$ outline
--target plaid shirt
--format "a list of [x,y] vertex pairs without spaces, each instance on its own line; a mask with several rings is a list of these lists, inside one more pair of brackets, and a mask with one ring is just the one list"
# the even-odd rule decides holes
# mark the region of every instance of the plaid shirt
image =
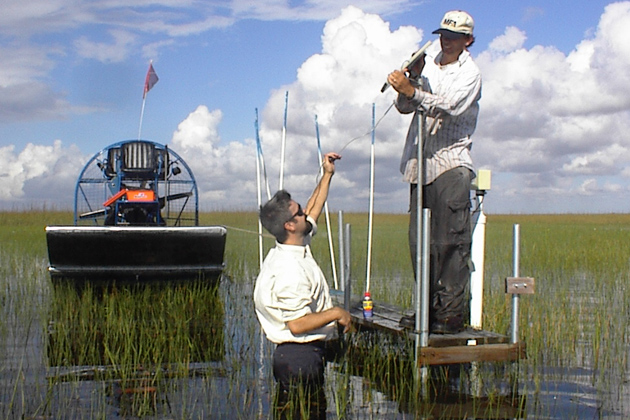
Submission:
[[428,48],[426,62],[421,77],[420,84],[411,100],[400,94],[396,102],[397,109],[404,114],[415,113],[408,131],[400,168],[404,181],[412,183],[417,183],[417,139],[419,111],[423,111],[425,116],[424,163],[424,185],[430,184],[443,173],[457,167],[465,167],[474,172],[474,168],[470,154],[472,143],[471,136],[475,130],[479,108],[478,102],[481,96],[481,73],[467,50],[463,51],[456,62],[440,67],[441,51],[438,42],[436,48]]

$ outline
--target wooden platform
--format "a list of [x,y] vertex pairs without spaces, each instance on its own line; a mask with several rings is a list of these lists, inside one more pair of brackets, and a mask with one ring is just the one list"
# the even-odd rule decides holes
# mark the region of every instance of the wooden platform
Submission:
[[[420,348],[419,361],[421,365],[437,365],[476,362],[498,362],[513,361],[527,357],[524,343],[510,343],[509,337],[493,332],[469,328],[456,334],[430,334],[427,347]],[[368,329],[379,330],[384,333],[405,336],[411,339],[415,338],[416,333],[411,329],[400,326],[399,322],[402,316],[413,315],[413,311],[406,311],[389,304],[378,302],[374,302],[373,318],[369,321],[364,319],[361,302],[356,298],[351,301],[350,310],[354,323],[358,329]],[[343,295],[333,294],[333,298],[339,306],[343,306]]]

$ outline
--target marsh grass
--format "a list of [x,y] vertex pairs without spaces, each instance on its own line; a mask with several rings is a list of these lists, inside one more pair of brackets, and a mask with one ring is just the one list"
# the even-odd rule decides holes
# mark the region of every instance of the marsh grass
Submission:
[[223,318],[223,305],[216,286],[200,283],[182,285],[160,284],[138,285],[120,285],[103,288],[89,286],[78,290],[73,283],[63,283],[55,286],[50,317],[49,363],[53,366],[80,366],[111,365],[122,369],[127,367],[133,370],[140,366],[158,366],[171,363],[182,364],[222,360],[224,355]]
[[[0,212],[0,342],[3,347],[0,369],[0,418],[36,417],[71,418],[81,416],[100,418],[118,415],[164,418],[203,418],[209,415],[248,419],[267,412],[273,382],[268,365],[273,348],[263,339],[253,313],[252,292],[259,265],[256,213],[241,212],[201,214],[202,225],[220,224],[228,227],[225,276],[219,289],[202,286],[86,288],[80,291],[63,284],[53,287],[46,272],[45,224],[72,224],[72,214],[64,212]],[[483,397],[457,406],[500,417],[505,397],[516,397],[510,403],[530,418],[553,417],[555,410],[566,410],[570,418],[592,418],[594,411],[576,401],[556,401],[558,383],[578,394],[587,388],[588,396],[598,402],[596,412],[630,416],[628,382],[628,350],[630,342],[629,234],[630,215],[531,215],[489,216],[487,226],[483,328],[508,334],[510,318],[510,297],[504,293],[504,278],[512,274],[512,229],[515,222],[521,225],[520,275],[536,277],[536,294],[521,297],[520,332],[528,350],[528,358],[518,364],[519,382],[515,393],[509,379],[515,372],[509,364],[486,364],[477,372],[434,372],[433,395],[470,394],[476,380],[483,382]],[[420,398],[413,384],[409,343],[394,342],[386,338],[359,334],[348,337],[354,344],[346,359],[333,366],[327,380],[329,403],[338,416],[394,418],[398,410],[425,413],[456,408],[440,400]],[[408,215],[375,215],[371,289],[376,305],[381,301],[409,308],[413,305],[413,278],[406,240]],[[352,225],[352,287],[356,294],[365,288],[367,214],[344,214],[344,221]],[[323,217],[318,238],[313,241],[313,251],[328,278],[332,279]],[[334,244],[338,248],[337,215],[331,213]],[[265,254],[275,241],[265,237]]]

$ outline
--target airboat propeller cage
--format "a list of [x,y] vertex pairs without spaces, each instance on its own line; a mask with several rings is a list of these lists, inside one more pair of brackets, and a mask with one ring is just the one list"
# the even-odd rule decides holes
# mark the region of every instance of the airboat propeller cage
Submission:
[[113,278],[132,277],[171,277],[176,278],[198,276],[218,277],[224,268],[223,257],[227,230],[221,226],[199,227],[198,190],[192,171],[183,159],[167,146],[144,140],[129,140],[113,144],[103,149],[91,158],[84,167],[76,183],[74,202],[74,226],[47,226],[46,231],[50,264],[49,271],[53,277],[109,277]]

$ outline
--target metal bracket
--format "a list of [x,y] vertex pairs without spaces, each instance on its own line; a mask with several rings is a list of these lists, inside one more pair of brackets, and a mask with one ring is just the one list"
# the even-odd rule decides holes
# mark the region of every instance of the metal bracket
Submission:
[[531,277],[508,277],[505,279],[506,293],[509,294],[535,294],[535,279]]

